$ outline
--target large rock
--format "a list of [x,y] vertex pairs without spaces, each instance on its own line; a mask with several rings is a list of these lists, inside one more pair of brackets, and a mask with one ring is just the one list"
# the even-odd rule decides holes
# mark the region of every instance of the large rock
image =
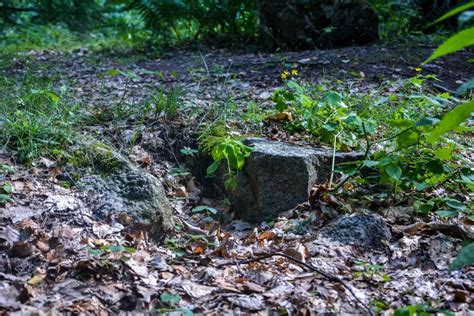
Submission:
[[104,218],[110,213],[119,213],[124,212],[138,224],[143,224],[149,227],[151,234],[157,236],[169,232],[174,228],[172,208],[167,198],[162,184],[158,179],[134,165],[123,156],[113,150],[109,147],[99,143],[82,144],[79,151],[82,160],[86,160],[86,164],[94,166],[93,171],[80,179],[77,185],[88,193],[95,205],[94,211],[97,216]]
[[353,245],[366,249],[376,249],[380,250],[384,249],[391,238],[391,234],[384,221],[381,217],[375,214],[354,214],[350,215],[345,215],[336,219],[326,226],[322,228],[320,232],[322,236],[342,244]]
[[256,0],[259,13],[261,40],[263,46],[267,49],[272,50],[280,47],[305,49],[317,47],[324,48],[329,48],[371,43],[378,39],[378,30],[379,18],[367,0],[309,0],[305,1],[297,0]]
[[[286,211],[307,200],[311,188],[316,184],[324,183],[330,177],[333,154],[332,150],[298,146],[284,143],[257,138],[253,138],[243,141],[248,145],[256,148],[246,160],[243,170],[238,173],[237,180],[238,184],[235,189],[229,189],[227,192],[237,216],[248,221],[260,221],[272,217],[276,217],[281,212]],[[359,153],[336,153],[336,163],[362,159],[363,155]]]

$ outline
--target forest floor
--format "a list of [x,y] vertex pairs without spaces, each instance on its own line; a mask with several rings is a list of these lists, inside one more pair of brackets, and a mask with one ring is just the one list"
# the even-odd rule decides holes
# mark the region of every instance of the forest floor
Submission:
[[[447,310],[466,314],[473,311],[474,267],[451,273],[448,269],[465,239],[473,239],[474,222],[464,217],[441,220],[434,215],[417,216],[411,206],[394,202],[378,208],[391,232],[392,238],[383,250],[367,250],[314,237],[327,220],[313,215],[307,205],[283,214],[272,222],[248,223],[233,218],[230,206],[203,183],[201,175],[184,171],[185,162],[193,158],[179,153],[182,148],[197,148],[195,136],[208,110],[217,104],[231,103],[237,107],[245,107],[252,102],[262,107],[268,106],[274,91],[285,84],[280,75],[286,70],[296,69],[299,77],[308,82],[340,82],[357,93],[368,93],[384,85],[393,85],[394,91],[399,83],[420,73],[419,64],[435,49],[434,45],[415,43],[409,45],[387,45],[273,54],[257,54],[224,50],[177,51],[159,56],[136,56],[132,54],[99,55],[86,50],[64,53],[52,51],[28,53],[18,58],[2,71],[6,77],[19,79],[28,76],[43,80],[51,80],[58,88],[67,87],[67,96],[89,112],[100,111],[103,119],[83,127],[82,132],[105,139],[143,169],[161,179],[175,211],[177,226],[176,232],[160,243],[148,238],[146,232],[131,228],[114,215],[102,221],[94,215],[95,204],[79,189],[62,185],[61,179],[66,170],[49,157],[40,157],[31,164],[22,164],[5,149],[0,151],[0,163],[15,168],[4,177],[12,185],[11,201],[0,208],[0,314],[18,315],[63,312],[100,314],[132,312],[197,314],[248,313],[310,314],[326,312],[368,314],[365,306],[370,306],[374,312],[389,314],[400,307],[411,305],[416,309]],[[469,50],[444,58],[422,67],[422,75],[434,75],[440,80],[430,80],[428,90],[453,93],[460,84],[469,80],[474,72],[474,66],[463,61],[473,57]],[[155,90],[182,89],[179,117],[157,119],[153,124],[137,120],[134,107],[143,102]],[[291,142],[307,142],[305,137],[265,123],[248,134]],[[192,211],[198,205],[206,205],[219,211],[220,217]],[[315,272],[308,264],[344,281],[342,283]],[[240,261],[269,254],[267,258],[246,263]],[[138,140],[130,140],[138,129],[141,135]],[[297,260],[277,255],[282,252]],[[240,134],[247,134],[244,123]],[[357,299],[346,288],[351,288]]]

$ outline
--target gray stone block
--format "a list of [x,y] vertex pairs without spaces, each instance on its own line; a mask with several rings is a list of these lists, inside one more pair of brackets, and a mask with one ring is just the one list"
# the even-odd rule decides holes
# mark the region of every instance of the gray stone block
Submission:
[[[245,139],[244,143],[255,148],[254,152],[247,159],[243,170],[238,173],[238,186],[233,190],[226,190],[237,216],[245,220],[254,222],[264,220],[270,217],[276,217],[279,213],[286,211],[307,200],[310,191],[313,186],[329,180],[333,154],[331,149],[326,149],[300,146],[258,138]],[[336,153],[336,163],[358,160],[364,158],[362,153],[349,152],[351,153]]]

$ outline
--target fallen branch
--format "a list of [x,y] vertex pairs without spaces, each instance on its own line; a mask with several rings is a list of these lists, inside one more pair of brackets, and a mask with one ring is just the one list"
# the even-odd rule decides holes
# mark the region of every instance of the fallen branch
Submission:
[[278,252],[266,254],[259,257],[243,260],[235,260],[221,264],[217,266],[219,268],[230,265],[237,265],[246,264],[262,260],[276,256],[280,256],[295,262],[321,275],[330,281],[333,281],[341,284],[345,288],[349,291],[349,292],[354,298],[363,308],[367,310],[370,316],[375,316],[374,312],[364,303],[356,296],[354,292],[347,283],[338,277],[329,274],[313,266],[295,258],[288,255],[284,253]]

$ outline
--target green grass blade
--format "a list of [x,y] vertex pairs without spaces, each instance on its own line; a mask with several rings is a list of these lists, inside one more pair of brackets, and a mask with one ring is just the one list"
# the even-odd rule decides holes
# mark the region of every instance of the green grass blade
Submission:
[[431,61],[440,57],[454,52],[463,48],[468,47],[474,45],[474,27],[472,27],[461,31],[447,39],[443,44],[439,46],[436,50],[428,59],[422,63],[425,64]]
[[470,9],[474,7],[474,0],[463,5],[457,7],[451,10],[439,18],[435,21],[429,24],[428,26],[431,26],[445,20],[462,12],[466,10]]

